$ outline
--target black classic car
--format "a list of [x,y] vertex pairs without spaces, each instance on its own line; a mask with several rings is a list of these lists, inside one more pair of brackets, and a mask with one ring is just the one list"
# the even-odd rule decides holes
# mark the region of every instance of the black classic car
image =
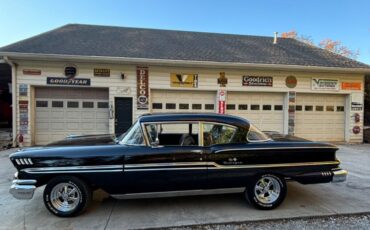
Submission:
[[[347,172],[339,167],[340,162],[336,157],[337,147],[330,144],[308,141],[303,139],[281,135],[274,140],[273,135],[267,136],[246,120],[235,116],[212,114],[150,114],[139,117],[135,124],[117,141],[104,141],[99,145],[83,145],[49,146],[24,149],[10,155],[10,159],[17,169],[10,193],[17,199],[31,199],[36,188],[45,185],[43,197],[46,208],[52,213],[60,217],[74,216],[82,212],[88,205],[92,197],[92,190],[103,189],[114,198],[128,198],[171,196],[217,193],[244,192],[246,200],[258,209],[273,209],[281,204],[287,193],[287,180],[294,180],[303,184],[341,182],[346,180]],[[81,144],[84,138],[80,138]]]

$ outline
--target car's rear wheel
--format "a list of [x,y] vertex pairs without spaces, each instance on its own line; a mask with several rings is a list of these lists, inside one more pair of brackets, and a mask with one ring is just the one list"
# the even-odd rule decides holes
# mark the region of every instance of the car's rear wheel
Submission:
[[79,214],[86,209],[89,204],[91,200],[92,196],[91,188],[82,180],[76,177],[70,176],[61,176],[53,179],[48,183],[44,191],[43,197],[46,208],[52,213],[57,216],[62,217],[68,217],[75,216]]
[[277,207],[282,203],[285,198],[287,191],[287,186],[284,178],[273,174],[264,174],[256,177],[249,183],[245,192],[245,196],[249,203],[258,209],[267,210],[273,209]]

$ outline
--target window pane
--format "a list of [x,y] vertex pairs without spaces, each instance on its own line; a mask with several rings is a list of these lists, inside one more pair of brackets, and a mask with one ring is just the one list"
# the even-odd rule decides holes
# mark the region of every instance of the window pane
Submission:
[[162,103],[152,103],[152,109],[162,109]]
[[143,134],[141,130],[140,124],[141,123],[137,122],[127,131],[127,133],[123,138],[121,142],[121,143],[129,145],[140,145],[144,144],[144,139]]
[[316,111],[324,111],[324,107],[322,106],[316,106]]
[[337,106],[337,112],[343,112],[344,110],[344,106]]
[[83,102],[82,105],[83,108],[94,108],[94,102]]
[[203,138],[204,146],[208,146],[216,144],[224,144],[229,143],[231,142],[236,131],[235,127],[218,124],[206,123],[204,123],[203,128]]
[[236,107],[235,104],[227,104],[226,107],[227,110],[235,110]]
[[150,143],[156,142],[160,145],[168,146],[187,146],[198,145],[198,135],[199,127],[197,123],[154,123],[145,125],[145,131],[147,132]]
[[36,107],[48,107],[48,101],[36,101]]
[[179,104],[179,109],[185,110],[189,109],[189,104]]
[[281,105],[275,105],[274,108],[275,111],[282,111],[283,110],[283,106]]
[[263,110],[271,110],[272,109],[271,105],[263,105]]
[[253,125],[251,123],[247,136],[247,140],[250,142],[254,142],[265,141],[269,140],[269,137]]
[[302,111],[303,107],[302,109],[302,105],[296,105],[296,111]]
[[251,110],[259,110],[260,109],[260,105],[251,105]]
[[63,108],[64,105],[62,104],[64,104],[63,101],[52,101],[52,107],[57,108]]
[[77,101],[68,101],[67,103],[67,107],[70,108],[78,108],[79,106],[79,102]]
[[326,111],[328,111],[333,112],[334,110],[334,106],[326,106]]
[[214,104],[205,104],[205,109],[208,110],[214,110]]
[[307,105],[305,107],[305,111],[313,111],[313,106]]
[[166,109],[176,109],[176,104],[174,103],[166,103]]
[[239,104],[238,107],[239,110],[248,110],[248,105],[246,104]]
[[107,102],[98,102],[97,105],[98,108],[108,108],[109,107],[109,103]]
[[202,104],[192,104],[192,109],[195,110],[201,110],[202,108]]

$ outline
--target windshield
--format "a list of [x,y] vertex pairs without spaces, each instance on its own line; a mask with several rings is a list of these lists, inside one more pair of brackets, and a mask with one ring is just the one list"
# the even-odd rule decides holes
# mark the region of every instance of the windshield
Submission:
[[142,131],[140,125],[141,124],[137,121],[124,135],[121,141],[120,140],[120,144],[131,145],[144,145],[144,139]]
[[250,124],[250,127],[247,136],[247,141],[252,142],[261,142],[270,140],[270,138],[256,127],[254,125]]

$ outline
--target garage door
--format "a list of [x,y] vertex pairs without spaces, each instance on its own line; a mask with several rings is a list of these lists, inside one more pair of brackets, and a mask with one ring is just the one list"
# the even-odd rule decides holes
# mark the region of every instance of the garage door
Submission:
[[216,92],[208,91],[190,91],[168,90],[151,90],[152,106],[152,113],[163,112],[215,112],[216,107],[215,109]]
[[296,104],[295,135],[312,140],[321,141],[344,141],[345,137],[345,95],[315,94],[297,94],[296,99]]
[[228,92],[227,97],[227,113],[245,118],[255,124],[259,128],[264,131],[275,131],[283,133],[284,125],[284,114],[283,110],[284,98],[284,94],[280,93],[267,93],[245,92]]
[[100,134],[104,134],[109,133],[109,113],[108,90],[106,89],[63,88],[37,88],[35,94],[36,101],[35,106],[35,145],[43,145],[53,141],[60,140],[69,135]]

